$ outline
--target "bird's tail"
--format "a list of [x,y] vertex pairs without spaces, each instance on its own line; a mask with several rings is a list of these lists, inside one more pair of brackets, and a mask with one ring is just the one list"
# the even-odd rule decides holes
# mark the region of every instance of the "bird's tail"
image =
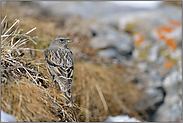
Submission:
[[71,88],[70,84],[67,84],[63,85],[63,84],[59,82],[60,83],[58,83],[62,92],[62,95],[63,93],[65,100],[64,98],[64,103],[66,106],[70,106],[71,108],[73,105],[73,101],[71,92]]
[[73,107],[71,106],[73,106],[73,102],[72,95],[70,89],[64,92],[61,93],[65,96],[64,104],[67,106]]

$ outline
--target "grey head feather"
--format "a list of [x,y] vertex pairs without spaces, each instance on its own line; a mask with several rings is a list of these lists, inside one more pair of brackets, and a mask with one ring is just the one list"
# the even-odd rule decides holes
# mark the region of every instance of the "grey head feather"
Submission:
[[60,36],[55,37],[50,45],[48,49],[62,48],[67,48],[68,50],[67,46],[69,40],[70,42],[75,40],[70,39],[68,36],[62,35],[58,35]]

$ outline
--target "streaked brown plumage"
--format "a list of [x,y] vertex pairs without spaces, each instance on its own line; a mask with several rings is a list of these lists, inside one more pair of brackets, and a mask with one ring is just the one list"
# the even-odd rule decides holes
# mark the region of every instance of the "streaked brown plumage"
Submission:
[[70,49],[68,48],[67,47],[68,42],[74,41],[70,39],[69,38],[69,37],[62,35],[60,35],[53,39],[53,40],[48,49],[46,50],[45,55],[47,60],[48,68],[48,72],[52,78],[53,82],[58,82],[59,85],[63,95],[67,97],[70,101],[69,102],[66,98],[65,103],[65,104],[71,106],[73,105],[73,101],[71,91],[71,85],[73,77],[74,70],[73,63],[72,55],[73,55]]

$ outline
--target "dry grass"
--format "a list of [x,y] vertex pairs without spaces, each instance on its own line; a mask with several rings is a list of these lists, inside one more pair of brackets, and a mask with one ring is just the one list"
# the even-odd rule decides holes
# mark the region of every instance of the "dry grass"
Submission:
[[138,113],[135,112],[134,107],[135,103],[140,99],[138,98],[142,95],[141,91],[137,89],[136,85],[130,82],[124,81],[122,81],[122,77],[120,76],[123,74],[127,74],[121,69],[120,71],[112,68],[104,68],[100,66],[97,65],[84,62],[85,63],[76,63],[75,66],[74,78],[72,86],[74,101],[83,108],[83,112],[79,112],[78,116],[79,115],[83,114],[84,118],[84,119],[81,120],[87,122],[92,121],[104,121],[107,117],[108,115],[112,115],[127,114],[140,120],[143,120],[139,117]]
[[14,115],[17,120],[17,121],[21,122],[26,121],[26,122],[47,121],[54,121],[59,118],[57,117],[50,111],[48,106],[44,103],[45,99],[43,98],[45,94],[44,92],[40,90],[40,88],[32,84],[29,83],[31,82],[27,82],[27,79],[23,79],[20,81],[16,83],[18,84],[12,84],[2,85],[1,90],[1,109],[6,112],[10,114]]
[[182,1],[164,1],[163,4],[170,4],[175,5],[181,7],[182,7]]
[[2,103],[1,107],[4,111],[14,115],[18,121],[31,121],[35,122],[40,121],[73,121],[71,122],[78,121],[75,112],[74,108],[71,108],[64,106],[63,101],[64,97],[55,91],[46,71],[46,67],[45,63],[39,63],[35,59],[31,57],[31,51],[36,49],[26,48],[25,44],[29,41],[35,42],[32,37],[27,35],[37,28],[32,29],[26,33],[23,32],[17,27],[13,29],[19,21],[18,19],[12,26],[8,27],[8,23],[5,16],[1,23],[2,30],[1,39],[1,97],[2,95],[1,102]]

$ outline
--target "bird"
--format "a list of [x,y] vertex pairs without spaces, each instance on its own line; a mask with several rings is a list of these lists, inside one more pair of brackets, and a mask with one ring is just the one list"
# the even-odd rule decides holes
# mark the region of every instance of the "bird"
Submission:
[[73,79],[74,69],[73,59],[72,58],[73,54],[71,50],[67,47],[67,45],[69,42],[73,42],[75,40],[73,40],[68,37],[64,35],[60,35],[56,37],[55,37],[50,45],[46,50],[45,54],[48,66],[47,68],[48,72],[52,79],[53,83],[58,83],[62,92],[62,94],[66,97],[64,100],[64,104],[71,107],[73,106],[73,101],[71,91],[71,84]]

